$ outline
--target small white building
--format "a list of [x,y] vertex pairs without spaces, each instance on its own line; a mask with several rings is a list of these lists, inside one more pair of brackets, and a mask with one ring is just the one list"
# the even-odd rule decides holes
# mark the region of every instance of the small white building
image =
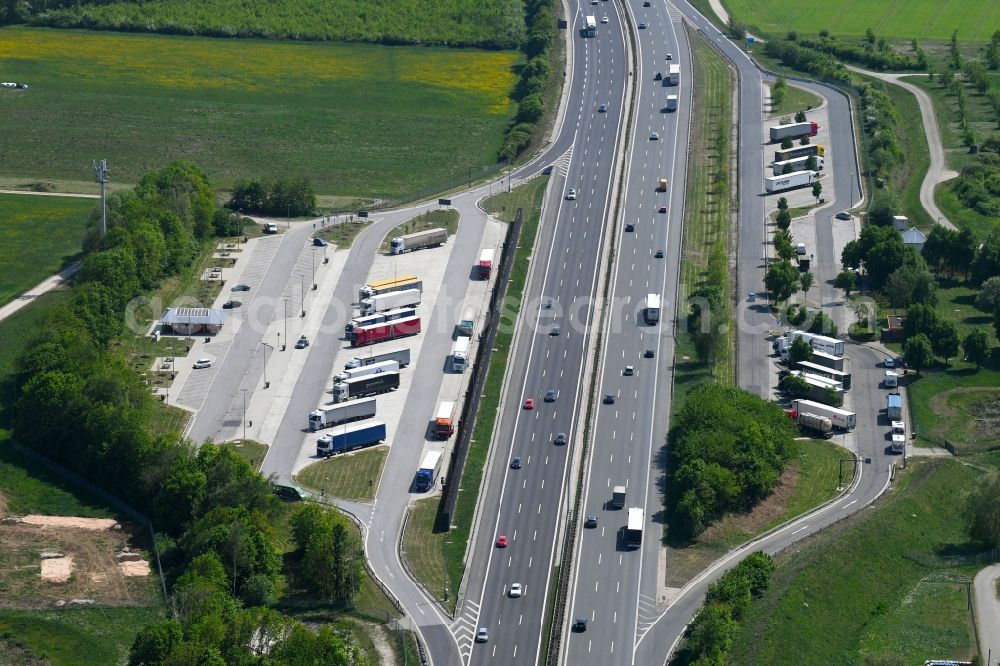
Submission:
[[926,241],[927,236],[915,227],[911,227],[902,233],[902,238],[905,245],[914,247],[918,253],[920,252]]
[[208,308],[187,307],[168,308],[159,321],[162,331],[168,331],[181,335],[204,334],[218,334],[225,320],[225,314],[219,310]]
[[894,227],[898,230],[902,232],[906,230],[909,225],[908,217],[901,215],[894,215],[892,219],[892,223]]

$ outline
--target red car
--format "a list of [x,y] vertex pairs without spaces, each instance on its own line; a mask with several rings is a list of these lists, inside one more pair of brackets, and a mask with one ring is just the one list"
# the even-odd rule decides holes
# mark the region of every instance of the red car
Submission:
[[504,534],[498,537],[496,543],[496,547],[501,548],[506,548],[508,544],[507,538]]
[[527,398],[522,405],[525,410],[532,410],[535,406],[535,402],[533,398]]

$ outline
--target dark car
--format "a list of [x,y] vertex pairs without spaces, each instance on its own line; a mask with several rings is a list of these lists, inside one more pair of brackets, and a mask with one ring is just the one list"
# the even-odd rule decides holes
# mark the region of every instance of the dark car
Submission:
[[634,232],[636,226],[632,223],[627,223],[625,227],[625,232]]
[[556,401],[557,396],[557,392],[554,390],[548,390],[544,397],[544,402],[552,402]]
[[658,71],[655,75],[654,80],[658,81],[662,80],[662,73]]
[[590,515],[585,518],[584,527],[587,528],[596,528],[598,525],[598,517],[595,515]]
[[237,308],[241,306],[241,302],[237,300],[227,300],[222,306],[223,309],[233,309]]
[[510,464],[511,469],[521,469],[523,462],[521,457],[518,456],[513,458]]
[[657,250],[654,256],[656,257],[654,258],[663,258],[664,256],[664,252],[661,250]]
[[297,341],[295,345],[295,349],[303,349],[309,346],[310,343],[308,339],[305,335],[302,335]]
[[586,618],[579,617],[574,620],[572,627],[573,632],[581,633],[586,631],[587,626],[587,622]]
[[655,354],[655,353],[654,349],[646,349],[644,352],[644,358],[654,358]]
[[247,292],[251,289],[249,285],[243,283],[235,285],[231,288],[231,291],[236,292]]
[[554,444],[559,445],[565,445],[567,440],[566,439],[566,433],[560,432],[555,436],[554,440]]
[[599,105],[598,112],[601,113],[606,113],[608,109],[608,105],[606,103]]
[[312,245],[319,247],[324,247],[328,245],[327,241],[325,239],[318,237],[313,238]]
[[612,394],[605,394],[603,401],[604,404],[614,404],[615,402],[615,396]]

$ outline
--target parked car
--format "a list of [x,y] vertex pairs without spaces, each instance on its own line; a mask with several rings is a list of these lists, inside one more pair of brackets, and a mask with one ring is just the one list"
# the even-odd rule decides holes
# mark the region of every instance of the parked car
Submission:
[[194,369],[202,369],[206,368],[211,367],[212,363],[211,359],[198,359],[193,366]]
[[892,368],[895,367],[895,363],[894,359],[890,357],[886,357],[883,362],[884,367],[888,368]]
[[295,345],[295,349],[303,349],[309,346],[310,343],[308,339],[305,335],[302,335],[297,341]]
[[851,214],[847,211],[840,211],[834,216],[838,219],[843,220],[851,220],[852,218]]
[[327,241],[320,237],[315,237],[312,241],[312,245],[319,247],[324,247],[328,245]]
[[751,302],[755,302],[756,296],[755,292],[751,291],[748,295],[748,301]]
[[241,301],[235,300],[230,299],[223,303],[222,308],[225,309],[233,309],[237,308],[241,306]]
[[231,291],[236,292],[247,292],[251,290],[250,286],[246,284],[241,283],[234,285],[231,289]]

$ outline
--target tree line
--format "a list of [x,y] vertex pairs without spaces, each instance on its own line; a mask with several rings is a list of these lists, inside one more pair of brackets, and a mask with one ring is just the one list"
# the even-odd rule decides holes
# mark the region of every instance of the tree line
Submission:
[[264,180],[256,179],[242,179],[236,182],[227,206],[230,210],[272,216],[303,216],[315,214],[316,206],[316,196],[310,181],[304,177],[292,177],[286,178],[278,177]]
[[695,537],[714,521],[727,512],[750,509],[770,494],[777,484],[786,463],[797,451],[795,426],[781,408],[739,388],[710,384],[692,389],[673,418],[667,449],[666,502],[672,539],[683,540]]
[[522,70],[515,94],[518,104],[517,114],[508,128],[500,153],[500,158],[512,161],[529,145],[535,131],[537,122],[542,118],[546,109],[545,93],[552,76],[550,46],[556,35],[554,10],[552,0],[524,0],[527,37],[520,46],[527,60]]
[[[14,418],[15,439],[114,494],[151,518],[158,533],[157,542],[171,589],[169,618],[141,630],[129,658],[132,664],[189,663],[222,664],[302,663],[297,655],[332,655],[321,663],[346,664],[357,651],[352,642],[328,631],[315,634],[266,607],[275,600],[282,577],[290,577],[311,594],[336,603],[347,604],[361,583],[361,542],[339,516],[317,516],[315,508],[303,507],[296,516],[293,554],[286,567],[282,554],[286,547],[274,527],[283,513],[269,483],[232,450],[207,443],[199,447],[177,434],[155,435],[149,428],[155,406],[147,386],[112,345],[121,332],[128,300],[187,268],[216,232],[230,232],[233,213],[216,207],[214,191],[194,164],[176,163],[145,175],[133,191],[116,193],[108,201],[107,234],[101,239],[93,223],[86,237],[87,254],[67,306],[57,311],[29,338],[15,360],[16,411]],[[276,638],[267,657],[247,639],[259,631]]]

